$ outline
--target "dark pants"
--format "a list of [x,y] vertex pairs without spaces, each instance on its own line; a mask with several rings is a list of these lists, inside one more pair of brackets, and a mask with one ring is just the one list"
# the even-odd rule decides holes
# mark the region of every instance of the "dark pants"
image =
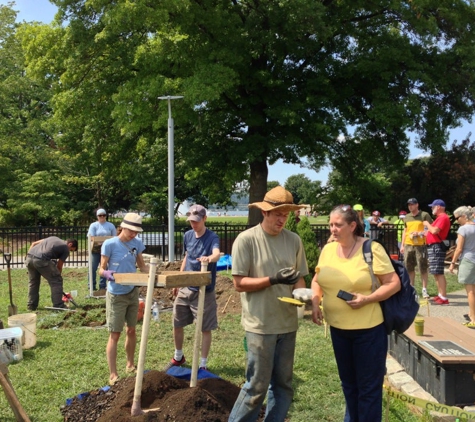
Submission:
[[41,259],[28,256],[25,262],[28,270],[29,278],[28,309],[33,310],[37,309],[39,302],[39,293],[41,276],[43,276],[49,283],[51,291],[51,298],[53,307],[65,307],[65,306],[62,300],[63,292],[63,279],[54,261]]
[[345,422],[380,422],[382,418],[382,392],[384,377],[386,370],[386,359],[388,342],[384,324],[382,324],[370,329],[352,330],[343,330],[331,327],[331,335],[334,351],[346,404]]
[[[96,276],[97,278],[97,270],[100,264],[101,258],[101,254],[99,253],[92,253],[91,263],[90,264],[92,268],[93,290],[97,290]],[[100,277],[99,289],[106,289],[107,287],[107,281],[104,277]],[[88,279],[89,277],[89,271],[88,273]]]

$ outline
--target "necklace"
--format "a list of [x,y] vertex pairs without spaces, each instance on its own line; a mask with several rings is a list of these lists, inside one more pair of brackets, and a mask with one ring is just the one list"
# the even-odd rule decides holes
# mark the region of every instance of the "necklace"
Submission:
[[340,243],[340,247],[341,253],[343,258],[348,259],[351,255],[356,245],[357,241],[357,239],[355,239],[354,243],[350,251],[347,255],[346,257],[343,250],[343,248]]

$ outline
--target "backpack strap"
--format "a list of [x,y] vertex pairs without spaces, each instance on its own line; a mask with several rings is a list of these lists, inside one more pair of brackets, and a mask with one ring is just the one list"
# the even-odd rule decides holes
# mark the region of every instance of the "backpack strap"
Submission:
[[374,273],[373,268],[373,256],[371,246],[372,242],[372,238],[364,241],[362,250],[363,252],[363,257],[369,268],[370,275],[372,280],[372,292],[374,292],[380,285]]

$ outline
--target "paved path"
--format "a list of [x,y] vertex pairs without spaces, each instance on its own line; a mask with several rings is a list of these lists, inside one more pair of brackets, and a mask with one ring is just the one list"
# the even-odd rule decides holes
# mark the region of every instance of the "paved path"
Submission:
[[[449,300],[449,305],[436,305],[430,304],[429,313],[430,311],[430,316],[441,317],[448,317],[452,319],[461,323],[466,322],[465,317],[464,319],[463,315],[469,312],[467,295],[465,289],[450,293],[447,296]],[[427,315],[427,306],[421,306],[420,313],[423,315]]]

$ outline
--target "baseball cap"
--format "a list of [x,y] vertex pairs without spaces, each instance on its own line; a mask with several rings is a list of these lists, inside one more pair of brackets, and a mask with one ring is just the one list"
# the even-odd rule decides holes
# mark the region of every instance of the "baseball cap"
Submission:
[[186,214],[188,216],[187,221],[191,221],[200,222],[207,214],[207,210],[201,205],[196,204],[192,206],[191,206],[189,210]]
[[353,210],[357,211],[361,211],[363,210],[363,206],[360,204],[356,204],[353,206]]
[[399,218],[405,218],[407,214],[406,211],[402,210],[399,212]]
[[372,215],[375,216],[380,216],[380,212],[376,210],[372,212]]
[[105,210],[105,209],[100,208],[100,209],[97,210],[96,215],[97,216],[101,215],[105,215],[107,214]]
[[407,204],[418,204],[418,200],[415,198],[410,198],[409,200],[408,198]]
[[437,206],[441,206],[445,208],[446,206],[445,202],[444,201],[440,199],[438,199],[434,200],[431,204],[429,204],[430,207]]

